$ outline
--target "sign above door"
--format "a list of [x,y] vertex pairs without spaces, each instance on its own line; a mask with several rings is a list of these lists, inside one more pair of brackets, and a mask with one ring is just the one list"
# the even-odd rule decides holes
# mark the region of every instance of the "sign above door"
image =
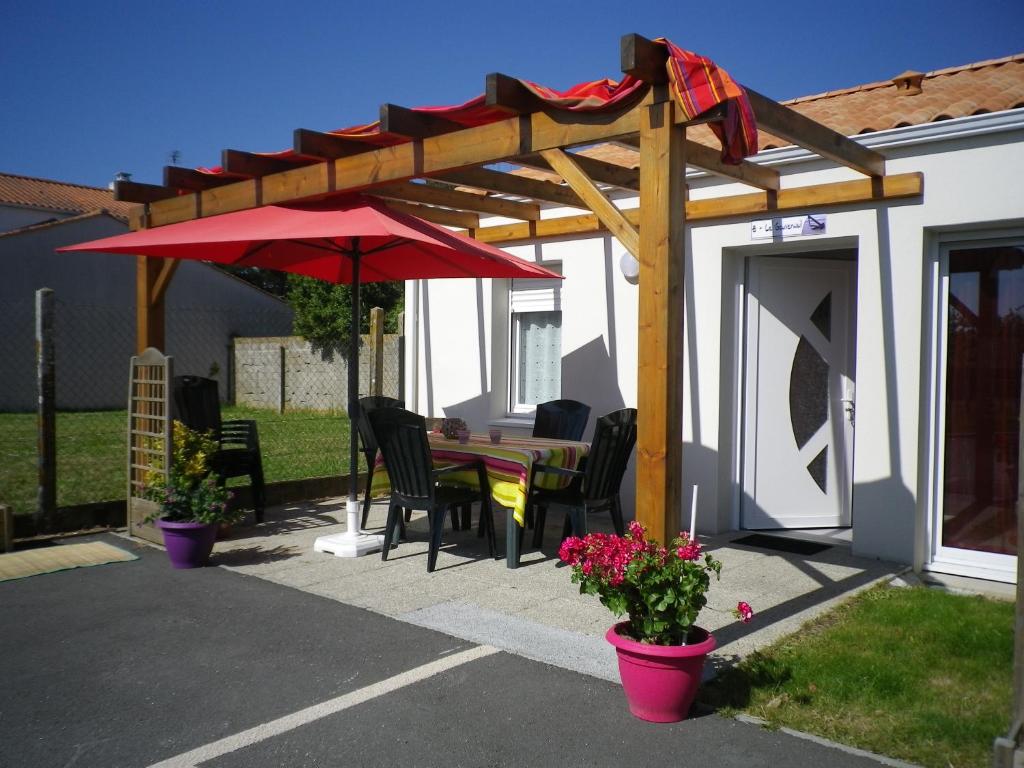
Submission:
[[750,222],[750,240],[785,240],[793,237],[823,235],[827,232],[827,214],[809,214],[801,216],[781,217]]

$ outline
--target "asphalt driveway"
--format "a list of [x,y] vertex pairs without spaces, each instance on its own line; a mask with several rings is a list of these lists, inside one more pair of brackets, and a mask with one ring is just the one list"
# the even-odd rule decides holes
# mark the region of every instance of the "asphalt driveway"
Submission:
[[708,713],[673,725],[651,725],[631,718],[618,685],[512,655],[301,591],[215,567],[191,571],[171,570],[163,553],[112,535],[102,539],[139,554],[140,560],[56,573],[0,583],[0,765],[15,768],[150,766],[467,766],[828,766],[838,768],[879,765],[874,760]]

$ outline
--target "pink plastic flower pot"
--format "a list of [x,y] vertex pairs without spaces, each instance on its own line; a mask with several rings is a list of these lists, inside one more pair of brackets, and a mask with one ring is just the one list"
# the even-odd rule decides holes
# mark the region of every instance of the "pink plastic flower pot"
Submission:
[[206,566],[214,544],[218,527],[216,523],[176,522],[158,518],[156,525],[162,532],[167,553],[173,567],[177,569],[196,568]]
[[677,722],[686,718],[700,686],[706,657],[716,646],[715,638],[705,630],[695,627],[691,634],[695,642],[679,646],[663,646],[640,643],[620,633],[618,628],[627,626],[625,622],[614,625],[607,631],[606,638],[616,649],[621,680],[631,713],[639,719],[654,722]]

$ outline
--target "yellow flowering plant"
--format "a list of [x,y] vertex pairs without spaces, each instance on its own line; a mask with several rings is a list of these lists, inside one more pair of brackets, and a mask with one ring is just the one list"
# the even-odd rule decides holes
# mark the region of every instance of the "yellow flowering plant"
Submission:
[[152,473],[145,497],[160,504],[160,511],[152,516],[178,522],[220,523],[229,524],[238,521],[244,515],[243,511],[230,509],[227,503],[232,494],[221,484],[209,465],[210,458],[219,447],[211,431],[202,432],[191,429],[176,419],[173,424],[172,447],[172,464],[165,479],[161,473]]

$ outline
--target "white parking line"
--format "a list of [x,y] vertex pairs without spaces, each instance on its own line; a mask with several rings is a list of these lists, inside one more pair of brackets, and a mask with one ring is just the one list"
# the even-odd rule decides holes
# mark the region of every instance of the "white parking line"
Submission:
[[279,735],[291,730],[418,682],[461,665],[500,652],[496,647],[482,645],[454,654],[406,671],[392,677],[238,733],[154,764],[149,768],[195,768],[201,763]]

